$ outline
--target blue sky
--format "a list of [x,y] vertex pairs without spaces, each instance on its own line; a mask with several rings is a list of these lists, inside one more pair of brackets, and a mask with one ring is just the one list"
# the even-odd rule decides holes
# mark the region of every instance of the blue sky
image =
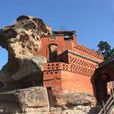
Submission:
[[[1,0],[0,3],[0,28],[4,27],[4,26],[12,24],[15,20],[17,16],[22,15],[30,15],[42,18],[45,22],[53,28],[53,30],[76,30],[78,38],[77,37],[78,42],[92,49],[97,49],[97,45],[100,40],[107,41],[111,44],[112,47],[114,47],[114,0]],[[7,52],[3,49],[0,46],[0,69],[7,61]]]

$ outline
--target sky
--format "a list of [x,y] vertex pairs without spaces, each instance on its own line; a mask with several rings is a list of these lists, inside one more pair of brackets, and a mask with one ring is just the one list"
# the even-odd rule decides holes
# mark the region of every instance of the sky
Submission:
[[[113,48],[114,46],[114,0],[1,0],[0,3],[0,28],[2,28],[7,25],[10,25],[14,23],[16,18],[21,15],[29,15],[38,17],[43,19],[45,23],[52,27],[53,30],[75,30],[77,35],[77,40],[79,43],[84,45],[92,49],[98,50],[97,49],[97,45],[99,41],[104,40],[102,41],[107,41]],[[7,55],[7,51],[4,49],[0,47],[0,70],[4,64],[6,64],[8,58]]]

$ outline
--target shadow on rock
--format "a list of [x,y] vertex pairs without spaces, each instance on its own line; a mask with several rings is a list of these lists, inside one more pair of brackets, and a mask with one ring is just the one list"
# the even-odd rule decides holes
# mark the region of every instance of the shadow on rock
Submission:
[[2,93],[4,94],[0,94],[0,114],[9,114],[22,113],[23,111],[22,110],[22,106],[20,102],[19,103],[19,98],[15,95],[11,93],[6,93],[8,94],[4,93],[6,94]]

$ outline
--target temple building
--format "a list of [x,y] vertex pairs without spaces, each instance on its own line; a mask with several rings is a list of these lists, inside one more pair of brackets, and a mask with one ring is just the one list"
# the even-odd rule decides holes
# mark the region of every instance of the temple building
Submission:
[[94,81],[96,69],[97,69],[99,64],[103,62],[103,56],[94,50],[88,48],[84,46],[77,43],[77,37],[75,33],[75,31],[54,31],[52,35],[46,36],[41,37],[42,46],[39,52],[37,53],[47,58],[48,63],[43,64],[43,86],[46,87],[48,88],[46,89],[52,89],[53,94],[65,93],[69,92],[86,93],[92,95],[96,95],[96,86]]

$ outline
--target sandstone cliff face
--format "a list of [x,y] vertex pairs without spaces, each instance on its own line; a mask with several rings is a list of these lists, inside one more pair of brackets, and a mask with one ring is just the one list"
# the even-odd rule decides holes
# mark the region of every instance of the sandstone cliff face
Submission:
[[0,82],[1,82],[6,86],[8,87],[11,84],[15,82],[17,83],[17,81],[25,77],[28,77],[36,74],[38,75],[39,73],[39,80],[41,80],[41,72],[42,68],[41,67],[41,63],[46,63],[46,58],[39,56],[35,56],[38,50],[40,49],[41,45],[40,37],[43,35],[48,35],[52,33],[52,31],[50,27],[45,24],[44,24],[43,20],[40,19],[35,17],[29,16],[19,16],[16,21],[14,25],[4,27],[4,28],[0,30],[0,44],[3,48],[7,49],[8,53],[8,63],[4,66],[0,72]]

